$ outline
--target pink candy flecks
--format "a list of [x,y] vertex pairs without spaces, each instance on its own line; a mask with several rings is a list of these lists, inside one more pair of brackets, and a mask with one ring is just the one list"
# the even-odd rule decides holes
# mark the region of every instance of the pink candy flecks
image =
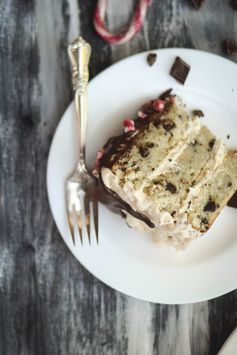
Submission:
[[147,118],[147,114],[146,114],[140,110],[139,110],[137,114],[138,117],[142,119],[146,119]]
[[165,106],[165,101],[158,99],[153,102],[153,106],[156,111],[161,112],[164,110]]
[[123,124],[124,128],[124,132],[126,133],[130,131],[134,131],[135,129],[135,124],[133,120],[128,119],[124,119]]

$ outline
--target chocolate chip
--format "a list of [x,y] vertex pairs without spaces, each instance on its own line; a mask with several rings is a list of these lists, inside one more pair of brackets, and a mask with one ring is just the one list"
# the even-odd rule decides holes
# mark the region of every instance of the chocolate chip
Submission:
[[170,73],[171,76],[173,77],[182,84],[184,84],[189,73],[191,66],[186,63],[179,57],[176,57],[176,58],[172,66]]
[[204,115],[203,111],[199,110],[193,110],[192,112],[193,116],[202,117],[204,117]]
[[162,121],[161,121],[163,128],[168,132],[172,130],[174,128],[175,128],[176,125],[175,122],[170,119],[166,119]]
[[211,139],[213,140],[209,141],[209,146],[210,150],[212,150],[216,140],[215,139]]
[[231,187],[232,185],[232,183],[230,182],[228,182],[227,187]]
[[140,155],[144,158],[148,156],[150,152],[149,153],[149,149],[145,147],[140,147],[139,150]]
[[218,208],[218,204],[215,203],[215,200],[214,202],[210,196],[209,199],[207,203],[204,207],[203,211],[206,212],[213,212]]
[[155,127],[158,128],[160,127],[161,121],[159,118],[158,120],[156,120],[152,122]]
[[202,218],[201,221],[202,224],[207,225],[209,223],[207,218]]
[[227,204],[230,208],[231,207],[237,208],[237,190],[228,202]]
[[226,39],[223,43],[224,51],[229,55],[235,54],[237,51],[237,45],[235,41],[233,40]]
[[176,211],[173,211],[171,214],[172,217],[174,217],[176,213]]
[[147,56],[147,61],[149,65],[150,66],[154,65],[155,61],[156,63],[157,55],[154,53],[149,53]]
[[237,11],[237,0],[232,0],[231,3],[232,8],[236,11]]
[[176,186],[169,182],[166,184],[166,190],[170,191],[172,194],[176,193],[177,191]]
[[149,148],[153,148],[154,147],[154,143],[150,142],[149,142],[145,145]]
[[169,162],[171,162],[173,160],[169,158]]
[[228,133],[227,138],[228,139],[230,139],[230,135]]
[[191,0],[196,9],[200,8],[200,7],[204,1],[205,0]]

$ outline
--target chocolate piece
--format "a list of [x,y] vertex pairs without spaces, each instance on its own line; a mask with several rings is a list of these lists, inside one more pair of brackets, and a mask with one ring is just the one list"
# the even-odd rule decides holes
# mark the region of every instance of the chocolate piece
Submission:
[[156,145],[154,143],[150,142],[149,142],[145,145],[149,148],[152,148]]
[[192,112],[193,116],[202,117],[204,117],[204,115],[203,111],[199,110],[193,110]]
[[213,139],[209,142],[209,146],[210,150],[212,150],[216,140],[214,139]]
[[227,206],[235,208],[237,208],[237,190],[232,197],[230,199],[227,204]]
[[176,193],[177,191],[176,186],[169,182],[166,184],[166,190],[170,191],[172,194]]
[[159,96],[160,100],[167,100],[169,98],[173,96],[172,94],[171,96],[171,93],[173,89],[169,89],[164,92]]
[[218,207],[218,205],[214,202],[216,201],[213,201],[211,197],[209,197],[209,201],[207,203],[204,207],[203,211],[206,212],[214,212]]
[[231,1],[231,5],[233,9],[233,10],[237,11],[237,0],[233,0]]
[[235,41],[233,40],[226,39],[223,43],[224,51],[229,55],[235,54],[237,51],[237,45]]
[[228,139],[230,139],[230,135],[228,133],[227,138]]
[[149,65],[150,66],[154,65],[155,61],[156,63],[157,55],[154,53],[149,53],[147,57],[147,61]]
[[168,132],[169,132],[174,128],[175,128],[176,125],[175,122],[170,119],[164,119],[166,120],[162,120],[161,123],[164,129]]
[[176,79],[176,80],[182,84],[184,84],[189,73],[191,67],[179,57],[176,57],[176,58],[170,72],[170,75]]
[[207,223],[209,223],[207,218],[202,218],[201,221],[202,224],[207,225],[209,224]]
[[139,150],[140,155],[144,158],[148,156],[150,153],[148,148],[144,147],[140,147]]
[[204,1],[205,0],[191,0],[196,9],[199,9]]

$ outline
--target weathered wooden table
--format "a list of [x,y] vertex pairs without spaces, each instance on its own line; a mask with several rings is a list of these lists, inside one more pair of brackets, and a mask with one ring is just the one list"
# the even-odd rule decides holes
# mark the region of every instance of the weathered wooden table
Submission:
[[[221,43],[224,38],[237,38],[237,13],[230,8],[228,1],[218,0],[207,0],[198,12],[188,0],[154,0],[143,30],[130,42],[118,47],[108,45],[97,36],[92,25],[92,17],[95,4],[93,0],[37,0],[28,1],[0,0],[0,66],[1,74],[0,97],[0,215],[0,355],[57,354],[73,355],[78,354],[127,354],[194,355],[216,354],[221,345],[237,324],[237,291],[207,302],[181,306],[156,305],[127,297],[109,288],[90,275],[73,257],[59,235],[50,212],[46,192],[46,164],[50,143],[59,119],[72,98],[69,65],[66,52],[67,44],[80,33],[92,44],[94,50],[91,61],[91,78],[112,63],[131,54],[156,47],[191,47],[222,54]],[[111,29],[120,28],[127,22],[134,5],[134,0],[110,0],[107,19]]]

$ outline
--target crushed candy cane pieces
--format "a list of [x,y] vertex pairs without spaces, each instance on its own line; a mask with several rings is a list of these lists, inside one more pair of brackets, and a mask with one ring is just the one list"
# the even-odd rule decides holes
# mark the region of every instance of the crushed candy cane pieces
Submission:
[[139,110],[137,114],[138,117],[142,119],[146,119],[148,115],[143,112],[144,111]]
[[165,101],[158,99],[153,102],[153,106],[156,111],[161,112],[164,110],[165,106]]
[[125,133],[129,132],[130,131],[135,131],[135,125],[134,121],[126,118],[125,120],[124,118],[123,124]]

